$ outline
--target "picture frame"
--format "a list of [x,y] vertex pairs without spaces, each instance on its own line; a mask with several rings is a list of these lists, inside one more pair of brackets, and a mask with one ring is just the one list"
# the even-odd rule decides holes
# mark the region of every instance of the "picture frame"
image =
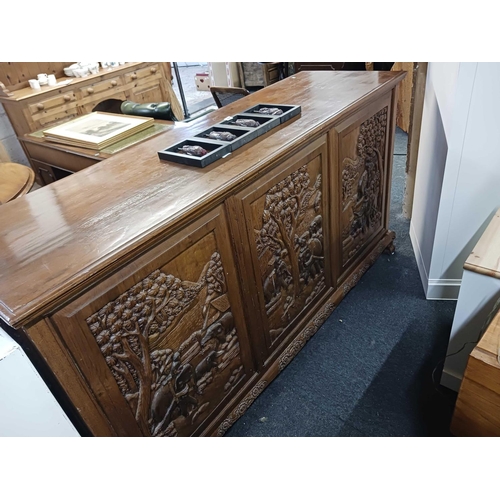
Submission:
[[151,126],[154,124],[154,119],[149,117],[142,117],[101,112],[93,112],[89,114],[79,117],[43,131],[44,136],[47,140],[73,146],[86,147],[99,150],[130,136]]

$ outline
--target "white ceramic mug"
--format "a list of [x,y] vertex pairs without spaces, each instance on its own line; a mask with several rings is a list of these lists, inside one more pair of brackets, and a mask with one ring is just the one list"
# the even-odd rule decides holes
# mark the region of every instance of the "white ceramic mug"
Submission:
[[30,86],[33,90],[39,90],[41,89],[40,84],[40,82],[36,79],[29,79],[28,82]]
[[40,85],[46,85],[48,81],[48,75],[46,74],[38,74],[37,76],[38,82],[39,80]]
[[50,74],[49,76],[48,74],[48,84],[49,86],[53,86],[57,85],[57,80],[54,74]]

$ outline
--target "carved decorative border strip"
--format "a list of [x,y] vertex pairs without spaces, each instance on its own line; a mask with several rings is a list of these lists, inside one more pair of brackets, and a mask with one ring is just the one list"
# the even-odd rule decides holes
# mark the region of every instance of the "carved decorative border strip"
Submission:
[[[364,274],[375,262],[380,255],[395,238],[395,233],[392,231],[388,231],[382,240],[372,252],[369,256],[367,261],[355,272],[351,275],[349,279],[342,285],[342,291],[343,293],[342,298],[346,296],[351,289],[356,285]],[[387,236],[391,236],[389,243],[387,241]]]
[[374,263],[381,254],[392,242],[395,238],[395,233],[388,230],[379,243],[360,266],[343,285],[332,294],[325,305],[314,317],[309,324],[298,336],[264,375],[267,380],[262,379],[253,387],[248,395],[244,398],[224,421],[218,426],[217,436],[223,436],[227,431],[245,412],[266,387],[290,362],[300,351],[308,340],[312,337],[333,311],[337,305],[358,282],[363,275]]
[[336,307],[335,302],[328,302],[314,317],[310,324],[297,336],[280,357],[278,361],[278,365],[280,373],[285,368],[304,346],[309,339],[313,336],[330,315]]
[[224,421],[220,425],[218,429],[217,436],[223,436],[227,431],[245,412],[248,408],[254,401],[262,392],[268,383],[266,380],[261,380],[253,387],[248,395],[244,398]]

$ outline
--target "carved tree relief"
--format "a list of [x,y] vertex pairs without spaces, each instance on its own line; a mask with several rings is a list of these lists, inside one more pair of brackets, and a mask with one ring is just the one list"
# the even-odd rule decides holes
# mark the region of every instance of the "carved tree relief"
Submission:
[[225,276],[220,255],[215,251],[204,266],[196,282],[187,281],[158,269],[89,317],[87,323],[123,395],[131,408],[144,435],[161,436],[189,435],[243,376],[243,368],[239,353],[239,343],[228,298]]
[[272,340],[276,339],[286,327],[300,312],[308,302],[324,288],[324,262],[323,229],[321,195],[321,182],[320,159],[317,158],[291,174],[270,189],[254,207],[254,231],[262,281],[265,305]]
[[387,106],[360,125],[356,143],[355,159],[347,157],[343,160],[342,183],[342,215],[343,265],[347,263],[363,245],[370,235],[380,228],[382,219],[383,189],[383,174],[387,125]]

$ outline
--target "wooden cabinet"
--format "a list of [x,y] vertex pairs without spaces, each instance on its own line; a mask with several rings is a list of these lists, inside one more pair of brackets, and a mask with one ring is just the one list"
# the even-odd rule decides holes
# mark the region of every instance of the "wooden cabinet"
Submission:
[[334,155],[332,160],[336,165],[334,183],[335,198],[333,200],[335,223],[340,233],[338,252],[339,256],[337,277],[340,283],[348,273],[361,260],[387,226],[389,213],[390,181],[393,146],[391,142],[390,123],[391,101],[390,96],[358,112],[335,127],[330,133]]
[[51,165],[46,164],[42,162],[34,161],[33,165],[36,173],[36,177],[37,181],[42,185],[49,184],[57,180],[55,176]]
[[233,261],[224,213],[219,207],[185,230],[155,248],[54,315],[52,319],[109,419],[116,424],[117,435],[184,436],[201,431],[208,421],[216,417],[253,371],[252,362],[238,287],[238,277]]
[[[323,136],[235,196],[234,207],[243,217],[230,219],[240,223],[232,229],[243,232],[239,238],[235,238],[243,264],[253,275],[244,282],[245,296],[252,297],[246,304],[253,325],[252,332],[263,332],[263,338],[253,338],[262,344],[263,361],[267,361],[275,348],[295,330],[300,321],[309,316],[317,302],[332,285],[331,267],[329,258],[331,236],[328,213],[328,202],[330,191],[328,187],[328,165],[326,136]],[[245,226],[240,225],[241,219],[245,220]]]
[[499,357],[500,335],[500,316],[498,312],[484,333],[484,335],[468,357],[467,366],[460,387],[454,410],[450,429],[453,435],[459,437],[500,437],[500,368]]
[[[175,127],[132,148],[128,155],[117,155],[60,183],[0,208],[0,250],[5,257],[0,263],[0,316],[31,341],[60,384],[73,412],[78,411],[93,436],[194,436],[223,435],[300,350],[395,237],[387,227],[397,84],[405,75],[392,72],[373,74],[326,72],[300,72],[291,85],[286,79],[193,122],[189,127]],[[160,160],[155,153],[166,145],[180,142],[249,107],[271,102],[302,105],[302,113],[203,170]],[[43,209],[52,219],[37,216]]]

